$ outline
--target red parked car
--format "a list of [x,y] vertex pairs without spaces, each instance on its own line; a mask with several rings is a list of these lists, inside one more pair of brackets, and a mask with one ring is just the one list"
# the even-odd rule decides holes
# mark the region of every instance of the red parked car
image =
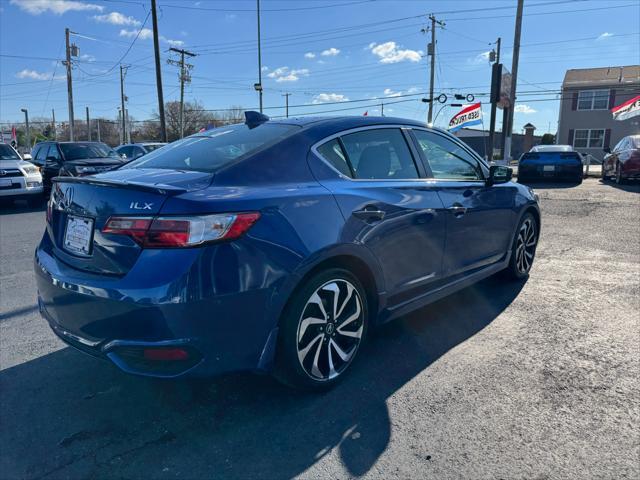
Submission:
[[631,135],[625,137],[616,145],[612,151],[604,150],[608,153],[604,157],[602,169],[602,179],[605,181],[612,176],[617,184],[621,184],[628,180],[635,179],[640,179],[640,135]]

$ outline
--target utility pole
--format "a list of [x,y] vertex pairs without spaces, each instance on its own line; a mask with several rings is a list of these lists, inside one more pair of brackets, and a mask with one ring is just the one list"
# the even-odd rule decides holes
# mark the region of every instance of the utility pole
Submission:
[[68,100],[69,122],[69,127],[70,141],[74,141],[74,129],[75,125],[74,121],[73,100],[72,75],[72,67],[71,63],[72,47],[77,57],[77,47],[70,44],[70,29],[65,27],[66,55],[66,61],[65,61],[67,80]]
[[151,0],[152,17],[154,41],[155,64],[158,102],[158,109],[160,120],[160,131],[161,141],[166,142],[168,141],[166,126],[163,96],[161,70],[158,25],[157,21],[156,0]]
[[510,97],[510,104],[505,141],[504,153],[503,158],[507,161],[509,161],[511,157],[511,146],[513,123],[516,95],[517,79],[519,56],[521,33],[524,0],[518,0],[517,9],[515,29],[512,65],[512,77]]
[[[429,103],[427,123],[431,125],[433,116],[434,90],[435,68],[436,37],[435,31],[437,26],[444,27],[445,23],[442,21],[438,21],[433,14],[428,17],[431,21],[431,25],[430,29],[431,33],[431,43],[428,45],[427,54],[431,56],[430,69],[430,88]],[[425,33],[429,30],[422,29],[423,33]]]
[[119,144],[124,144],[125,142],[124,138],[123,123],[122,119],[123,117],[123,112],[120,107],[119,109],[118,107],[118,119],[119,129],[118,127],[119,135]]
[[382,101],[381,106],[381,116],[384,117],[384,104]]
[[53,132],[53,136],[54,140],[57,140],[57,130],[55,118],[55,111],[56,110],[52,109],[52,116]]
[[256,0],[257,2],[257,23],[258,57],[258,83],[253,85],[255,89],[259,94],[259,108],[261,114],[263,111],[263,98],[262,75],[261,50],[261,33],[260,10],[260,0]]
[[89,107],[87,105],[86,107],[86,117],[87,131],[87,135],[88,141],[91,141],[92,139],[91,131],[91,127],[89,111]]
[[21,108],[21,112],[23,112],[25,116],[26,134],[26,139],[27,147],[31,149],[30,129],[29,123],[28,110],[23,108],[22,110]]
[[100,142],[101,142],[100,122],[100,118],[98,118],[96,119],[97,133],[97,141]]
[[285,114],[286,118],[289,118],[289,96],[292,94],[290,93],[284,93],[286,94],[281,95],[285,97]]
[[492,93],[491,104],[490,129],[489,136],[489,161],[493,160],[493,154],[495,134],[495,128],[497,108],[497,103],[499,102],[500,98],[502,67],[500,63],[500,58],[501,38],[499,37],[496,43],[495,58],[495,62],[492,66],[492,74],[491,95]]
[[125,109],[125,116],[127,128],[126,129],[126,142],[127,144],[131,144],[131,126],[129,122],[129,118],[128,109]]
[[181,54],[180,62],[170,59],[166,60],[170,64],[175,65],[180,67],[180,114],[179,122],[180,128],[180,138],[184,138],[184,84],[191,81],[190,71],[194,66],[190,64],[185,64],[185,56],[194,57],[197,55],[184,49],[178,49],[173,47],[168,50]]
[[[124,77],[126,74],[127,67],[123,67],[123,65],[120,65],[120,79],[121,101],[121,111],[124,112],[125,110],[125,101],[126,97],[124,93]],[[122,114],[121,121],[122,139],[123,139],[122,143],[126,143],[126,127],[125,118]]]

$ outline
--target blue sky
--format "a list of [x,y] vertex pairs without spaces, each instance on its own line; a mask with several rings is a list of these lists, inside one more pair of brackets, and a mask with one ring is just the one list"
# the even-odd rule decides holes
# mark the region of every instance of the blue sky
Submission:
[[[429,37],[422,32],[430,12],[447,24],[437,32],[436,94],[471,93],[485,103],[490,81],[490,65],[486,57],[497,37],[502,37],[502,60],[510,70],[516,0],[262,0],[262,51],[264,103],[267,115],[284,115],[284,93],[290,93],[291,115],[311,113],[377,115],[383,102],[386,115],[425,119],[427,107],[418,95],[428,89],[429,61],[424,55]],[[68,119],[64,67],[57,59],[64,58],[64,27],[78,33],[71,39],[81,49],[73,73],[76,118],[83,118],[86,105],[96,117],[115,118],[120,101],[118,60],[130,49],[121,63],[130,65],[125,80],[129,114],[138,120],[149,118],[157,108],[149,0],[0,0],[0,121],[22,121],[21,108],[28,108],[31,117],[49,117],[54,107],[58,122]],[[515,131],[531,121],[541,133],[556,130],[559,88],[566,69],[640,64],[640,0],[525,0]],[[179,99],[178,69],[167,64],[169,46],[184,47],[199,55],[193,59],[192,83],[186,87],[185,99],[201,101],[208,109],[221,109],[236,105],[257,109],[258,99],[252,84],[257,81],[256,0],[158,0],[165,101]],[[435,123],[443,127],[458,109],[446,106]],[[488,128],[488,104],[484,111]]]

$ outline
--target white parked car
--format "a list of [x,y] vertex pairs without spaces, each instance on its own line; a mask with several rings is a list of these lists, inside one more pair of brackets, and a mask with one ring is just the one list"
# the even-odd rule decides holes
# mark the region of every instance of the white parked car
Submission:
[[43,186],[41,173],[37,167],[30,163],[22,160],[18,152],[9,145],[0,143],[0,200],[12,201],[18,199],[26,199],[31,206],[40,205],[43,200]]

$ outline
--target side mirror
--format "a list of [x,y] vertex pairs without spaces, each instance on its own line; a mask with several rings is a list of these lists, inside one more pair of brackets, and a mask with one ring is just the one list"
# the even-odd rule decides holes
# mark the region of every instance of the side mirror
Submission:
[[604,147],[603,150],[604,153],[610,154],[611,152],[611,151],[610,147]]
[[496,184],[500,184],[509,182],[512,178],[513,172],[512,168],[506,166],[500,165],[491,165],[490,168],[489,175],[486,181],[487,186],[491,186]]

